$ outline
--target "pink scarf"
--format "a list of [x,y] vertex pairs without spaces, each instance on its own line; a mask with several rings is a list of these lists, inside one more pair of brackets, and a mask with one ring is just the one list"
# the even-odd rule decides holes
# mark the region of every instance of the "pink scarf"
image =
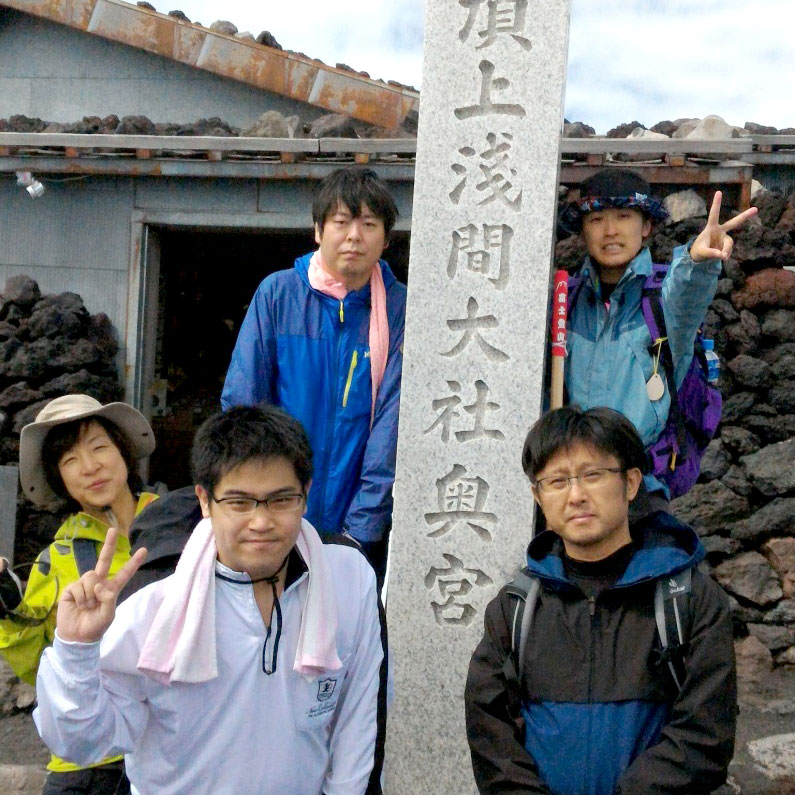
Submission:
[[[197,683],[211,680],[218,677],[215,623],[215,596],[214,577],[217,549],[210,519],[203,519],[194,530],[184,549],[144,642],[137,664],[138,670],[164,684],[175,682]],[[296,545],[309,571],[306,597],[302,610],[299,636],[293,668],[300,675],[310,678],[342,668],[336,649],[337,612],[332,580],[320,538],[310,522],[303,520]]]
[[[386,304],[386,293],[380,264],[376,263],[372,270],[370,279],[371,305],[369,332],[370,361],[372,392],[370,426],[373,422],[377,393],[384,376],[388,356],[389,342],[389,331]],[[310,261],[308,272],[309,281],[312,288],[324,294],[341,301],[345,298],[348,292],[347,288],[327,272],[318,249],[313,255]]]

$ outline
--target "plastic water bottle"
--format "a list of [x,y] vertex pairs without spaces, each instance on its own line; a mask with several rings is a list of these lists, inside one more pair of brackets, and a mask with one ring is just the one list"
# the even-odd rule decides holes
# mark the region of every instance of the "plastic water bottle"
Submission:
[[714,350],[714,340],[704,338],[702,342],[704,350],[704,354],[707,365],[707,379],[710,384],[717,385],[720,375],[720,361],[719,357]]

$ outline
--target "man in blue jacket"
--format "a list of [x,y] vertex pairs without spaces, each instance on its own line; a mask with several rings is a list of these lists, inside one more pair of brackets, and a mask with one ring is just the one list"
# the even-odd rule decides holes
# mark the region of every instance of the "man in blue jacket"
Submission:
[[261,283],[252,300],[238,336],[222,394],[222,408],[265,403],[280,406],[303,424],[309,436],[315,460],[315,476],[307,504],[306,518],[321,532],[346,533],[358,541],[382,578],[390,523],[395,465],[406,290],[381,258],[398,214],[386,184],[370,169],[346,168],[334,172],[324,179],[312,207],[317,250],[296,260],[294,268],[272,274]]
[[[486,608],[484,634],[471,659],[465,694],[467,732],[476,781],[481,795],[553,794],[558,795],[679,795],[711,792],[724,782],[733,751],[736,719],[736,681],[730,605],[720,587],[697,567],[705,551],[695,532],[665,511],[652,513],[630,526],[628,508],[639,487],[646,462],[643,444],[629,420],[607,407],[582,410],[571,405],[545,414],[532,428],[524,445],[523,466],[548,528],[529,544],[525,571],[539,586],[528,624],[518,617],[516,591],[507,585]],[[663,644],[654,611],[671,612],[672,602],[681,634]],[[666,586],[657,605],[657,581]],[[517,623],[525,634],[517,644]]]
[[[597,173],[581,185],[579,201],[567,208],[564,225],[582,234],[588,253],[581,268],[582,285],[570,306],[568,321],[568,347],[564,379],[570,403],[584,407],[608,406],[624,414],[635,426],[647,450],[657,441],[667,422],[670,405],[670,388],[642,313],[641,296],[644,281],[652,274],[652,262],[647,243],[653,223],[667,218],[667,210],[651,196],[648,183],[634,171],[610,167]],[[703,231],[687,245],[676,248],[662,287],[661,298],[677,389],[682,383],[692,360],[694,339],[715,293],[722,262],[729,258],[734,243],[728,234],[757,212],[754,207],[720,224],[721,192],[716,193]],[[633,516],[667,507],[668,491],[661,481],[648,473],[633,507]]]

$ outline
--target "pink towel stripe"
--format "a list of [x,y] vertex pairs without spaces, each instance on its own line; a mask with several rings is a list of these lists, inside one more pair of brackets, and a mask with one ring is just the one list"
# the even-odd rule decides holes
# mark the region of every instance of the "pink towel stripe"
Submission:
[[[139,671],[163,683],[208,681],[218,677],[215,624],[215,566],[217,551],[210,519],[203,519],[194,530],[182,554],[147,635],[137,665]],[[293,667],[300,674],[309,677],[340,669],[342,665],[336,650],[337,613],[334,588],[320,538],[310,523],[303,519],[296,545],[309,571],[295,660]]]

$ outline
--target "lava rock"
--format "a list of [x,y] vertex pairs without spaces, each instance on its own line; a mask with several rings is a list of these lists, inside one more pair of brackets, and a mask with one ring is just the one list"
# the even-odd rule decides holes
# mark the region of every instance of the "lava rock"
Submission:
[[719,437],[711,441],[705,450],[701,461],[700,470],[700,479],[708,481],[714,480],[720,478],[727,472],[731,465],[731,458],[728,452],[726,451]]
[[740,460],[752,485],[765,496],[772,497],[785,494],[795,489],[795,438],[765,447],[757,452],[743,456]]
[[37,339],[43,337],[56,338],[54,337],[72,338],[81,332],[84,327],[87,316],[87,312],[76,312],[68,310],[53,304],[46,305],[41,301],[34,309],[28,323],[28,335],[30,339]]
[[0,374],[12,379],[21,378],[34,380],[42,378],[52,366],[55,359],[63,353],[67,346],[65,341],[58,339],[42,338],[31,342],[19,348],[11,359],[0,366]]
[[776,415],[770,416],[750,413],[741,419],[741,425],[759,437],[763,446],[786,440],[792,435],[791,423],[787,415],[781,416]]
[[749,275],[744,286],[732,294],[732,302],[736,308],[754,309],[763,308],[795,308],[795,272],[783,269],[776,269],[768,268]]
[[282,50],[283,48],[269,31],[262,31],[256,38],[256,42],[259,44],[270,47],[275,49]]
[[668,137],[672,137],[678,126],[674,121],[666,120],[657,123],[650,128],[652,132],[660,133]]
[[795,414],[795,390],[790,383],[776,383],[767,394],[767,399],[777,412],[784,414]]
[[729,278],[737,288],[741,288],[745,283],[746,279],[746,275],[740,264],[736,258],[731,257],[723,262],[723,272],[727,278]]
[[123,388],[116,380],[93,374],[84,368],[76,372],[63,374],[44,383],[40,388],[41,394],[48,397],[53,397],[66,394],[86,394],[99,400],[102,404],[122,400],[123,396]]
[[[3,295],[4,299],[4,310],[10,303],[23,310],[30,310],[36,302],[40,300],[41,296],[38,284],[34,280],[27,276],[23,275],[16,275],[8,278],[6,282]],[[3,316],[7,318],[7,311],[4,311]]]
[[34,421],[40,410],[44,408],[49,403],[49,399],[45,399],[29,405],[14,415],[13,422],[13,431],[18,434],[24,426]]
[[26,381],[20,381],[9,386],[0,393],[0,408],[5,412],[13,412],[23,406],[42,400],[44,396],[42,392],[31,388]]
[[646,129],[644,125],[637,121],[633,121],[633,122],[621,124],[607,132],[607,138],[625,138],[637,128]]
[[742,468],[735,464],[730,467],[724,476],[720,479],[730,490],[742,496],[747,497],[752,493],[753,488],[743,472]]
[[738,679],[748,684],[759,683],[768,677],[773,668],[773,660],[771,651],[756,637],[751,635],[735,643],[735,651]]
[[315,138],[327,138],[331,137],[344,138],[358,138],[352,119],[344,114],[328,114],[319,117],[312,122],[310,126],[310,137]]
[[735,456],[747,455],[756,451],[760,448],[760,440],[755,434],[743,428],[735,426],[724,426],[721,430],[720,436],[726,448]]
[[555,257],[557,267],[565,269],[570,272],[575,271],[582,263],[587,252],[584,241],[580,235],[572,235],[557,243],[555,249]]
[[770,366],[762,360],[754,358],[746,354],[741,354],[728,362],[728,368],[737,382],[742,385],[754,389],[761,389],[767,387],[771,382]]
[[795,311],[784,309],[775,309],[765,313],[761,328],[762,334],[778,341],[791,341],[795,340]]
[[730,302],[726,300],[717,298],[711,302],[710,308],[715,311],[722,321],[726,324],[734,323],[739,321],[740,315]]
[[768,648],[774,652],[782,650],[787,648],[795,643],[795,629],[775,625],[765,624],[753,624],[749,623],[748,628],[749,634],[757,638]]
[[786,534],[795,531],[795,498],[777,498],[762,507],[743,520],[732,525],[730,532],[731,538],[747,543],[756,545],[774,535]]
[[565,123],[563,129],[563,136],[567,138],[589,138],[595,135],[595,129],[581,122],[574,122],[572,123]]
[[734,521],[747,515],[749,510],[748,500],[733,492],[717,479],[708,483],[698,483],[686,494],[672,501],[671,512],[682,521],[692,526],[698,534],[706,536],[726,527]]
[[776,191],[762,191],[752,200],[751,205],[758,208],[758,218],[763,227],[768,228],[775,227],[787,206],[787,198]]
[[736,596],[749,602],[753,605],[763,608],[773,604],[781,599],[783,595],[777,575],[765,558],[759,553],[755,551],[749,551],[722,563],[715,568],[715,578],[726,590]]
[[747,413],[754,405],[757,401],[757,396],[752,392],[735,392],[723,402],[721,421],[728,424],[736,422]]
[[778,130],[774,127],[763,125],[753,122],[749,122],[747,121],[744,126],[744,129],[750,133],[756,135],[774,135],[778,134]]
[[795,599],[791,598],[785,598],[780,601],[773,609],[769,610],[763,614],[762,619],[765,623],[777,623],[788,624],[795,623]]
[[116,134],[133,135],[150,135],[155,134],[155,127],[152,121],[148,117],[141,115],[131,115],[122,117],[115,131]]
[[747,310],[741,310],[739,322],[725,326],[724,332],[733,345],[735,350],[739,354],[750,354],[756,351],[759,345],[759,340],[761,336],[761,328],[758,320],[755,315]]
[[[783,590],[785,597],[795,596],[795,537],[775,538],[768,541],[763,547],[763,552],[773,568],[782,580]],[[795,513],[791,513],[792,518],[786,531],[791,534],[795,532]],[[795,509],[795,500],[789,500],[791,511]]]
[[717,284],[715,295],[718,298],[728,298],[734,290],[735,286],[731,279],[727,278],[720,278]]
[[41,119],[36,117],[28,117],[21,114],[17,114],[9,117],[5,125],[5,131],[11,132],[32,133],[36,133],[43,132],[47,125],[47,123]]
[[741,542],[737,539],[724,537],[716,535],[710,535],[702,538],[701,540],[706,552],[707,557],[714,566],[722,559],[731,556],[740,550],[742,546]]

